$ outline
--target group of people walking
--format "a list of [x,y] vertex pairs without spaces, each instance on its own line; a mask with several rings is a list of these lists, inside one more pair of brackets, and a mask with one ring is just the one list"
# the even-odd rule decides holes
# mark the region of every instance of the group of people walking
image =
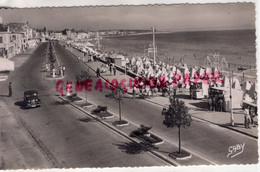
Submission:
[[224,95],[220,95],[220,94],[218,95],[210,95],[208,99],[208,109],[211,113],[211,111],[216,111],[223,112],[224,110]]
[[254,125],[254,118],[256,115],[257,109],[253,107],[251,107],[245,106],[244,108],[243,106],[244,114],[244,124],[245,128],[251,128],[250,125]]
[[[109,63],[107,64],[106,64],[105,68],[109,68],[110,75],[112,75],[113,72],[113,75],[116,75],[116,68],[114,64],[115,63]],[[106,72],[106,70],[104,70],[104,64],[103,66],[102,64],[101,69],[100,69],[99,65],[96,70],[97,77],[100,77],[101,72]]]

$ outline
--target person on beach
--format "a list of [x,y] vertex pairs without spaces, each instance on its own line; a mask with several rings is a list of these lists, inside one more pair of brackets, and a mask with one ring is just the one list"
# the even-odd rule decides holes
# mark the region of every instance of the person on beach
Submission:
[[12,86],[10,81],[9,84],[9,97],[12,97]]

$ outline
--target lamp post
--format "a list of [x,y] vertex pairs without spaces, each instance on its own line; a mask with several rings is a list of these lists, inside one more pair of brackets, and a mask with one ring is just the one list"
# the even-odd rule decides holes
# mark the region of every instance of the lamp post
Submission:
[[234,122],[233,109],[232,94],[232,85],[233,81],[232,83],[233,77],[233,71],[230,71],[230,80],[229,78],[230,86],[230,116],[231,114],[230,118],[231,122],[231,126],[234,126]]
[[153,68],[155,65],[155,55],[156,57],[155,50],[155,26],[152,27],[153,31]]

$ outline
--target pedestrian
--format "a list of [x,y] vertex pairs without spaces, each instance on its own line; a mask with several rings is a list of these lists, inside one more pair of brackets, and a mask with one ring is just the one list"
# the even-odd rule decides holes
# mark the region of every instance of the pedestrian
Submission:
[[208,99],[208,107],[210,112],[213,110],[212,105],[212,98],[210,96]]
[[9,84],[9,97],[12,97],[12,86],[10,81]]
[[[193,90],[193,85],[190,85],[190,89],[189,87],[190,91],[190,98],[192,101],[193,97],[193,92],[194,88]],[[175,93],[176,95],[176,91],[175,89]]]
[[256,113],[254,112],[256,112],[254,107],[251,106],[249,109],[249,113],[251,121],[251,124],[254,125],[254,119],[253,119],[256,115]]
[[136,88],[137,87],[133,86],[133,93],[132,91],[133,95],[133,99],[135,99],[136,93]]
[[77,55],[78,63],[80,62],[80,57],[78,56]]
[[219,110],[221,113],[223,110],[223,106],[224,102],[222,97],[221,97],[218,102]]
[[100,77],[100,68],[98,66],[96,71],[97,77]]
[[212,99],[212,111],[214,111],[215,112],[217,108],[217,97],[215,95]]
[[113,67],[114,75],[116,75],[116,67],[115,66]]
[[110,76],[112,73],[112,65],[110,63],[109,66]]
[[246,108],[244,110],[244,122],[245,128],[250,128],[251,119],[249,114],[249,110],[250,109]]
[[63,70],[63,75],[65,75],[65,68],[64,64],[62,68]]

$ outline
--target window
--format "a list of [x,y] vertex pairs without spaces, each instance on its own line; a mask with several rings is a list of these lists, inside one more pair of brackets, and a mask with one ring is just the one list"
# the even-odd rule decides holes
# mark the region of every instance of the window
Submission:
[[3,39],[1,35],[0,38],[0,43],[3,43]]
[[4,48],[0,48],[0,57],[3,57],[4,56],[4,52],[5,52]]

